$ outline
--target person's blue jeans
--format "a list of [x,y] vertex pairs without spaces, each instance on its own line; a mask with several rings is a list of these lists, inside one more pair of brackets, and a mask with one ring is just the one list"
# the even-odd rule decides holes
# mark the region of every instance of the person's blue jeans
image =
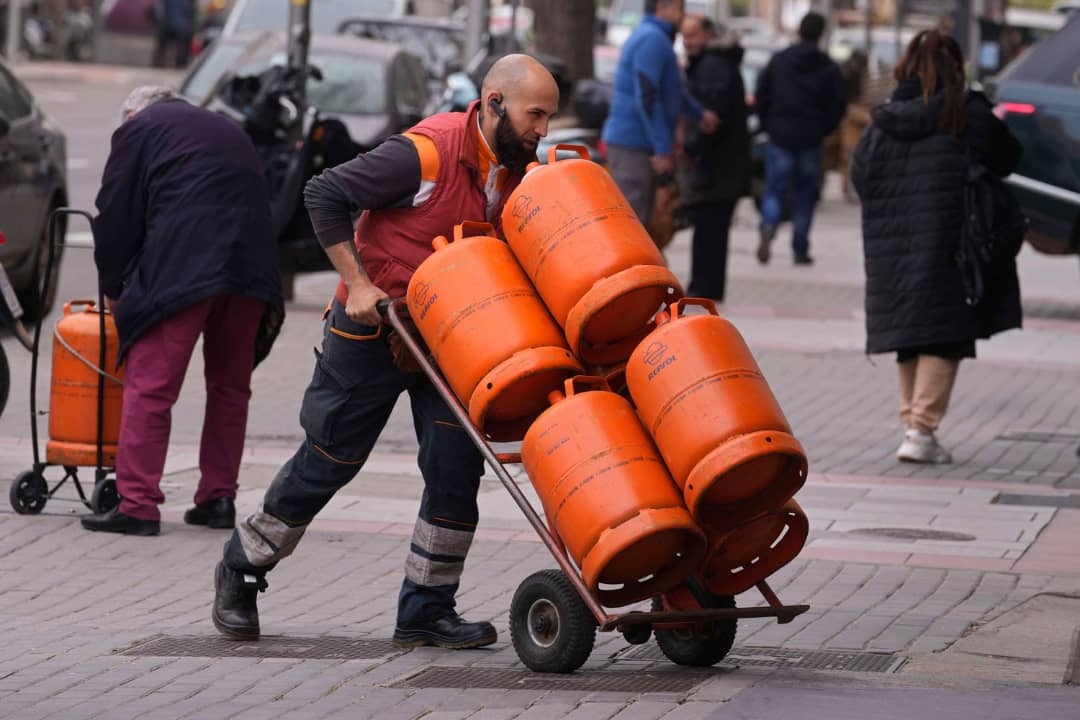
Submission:
[[761,211],[763,226],[777,227],[781,220],[784,201],[789,187],[793,184],[792,211],[793,235],[792,246],[795,257],[804,257],[809,255],[809,233],[818,192],[822,155],[820,146],[798,150],[789,150],[770,143],[766,147],[766,186]]

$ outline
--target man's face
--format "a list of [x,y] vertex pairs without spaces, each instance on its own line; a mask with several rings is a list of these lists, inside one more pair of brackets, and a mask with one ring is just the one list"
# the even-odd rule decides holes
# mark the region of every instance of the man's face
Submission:
[[549,121],[558,109],[558,91],[553,95],[549,92],[530,93],[522,92],[503,100],[501,106],[505,111],[505,116],[500,118],[496,124],[494,150],[499,163],[507,167],[513,172],[523,172],[528,164],[534,160],[537,146],[540,140],[547,135]]
[[703,50],[709,39],[706,32],[703,29],[700,20],[695,17],[687,16],[683,21],[681,28],[681,33],[685,50],[688,55],[693,56],[697,55]]

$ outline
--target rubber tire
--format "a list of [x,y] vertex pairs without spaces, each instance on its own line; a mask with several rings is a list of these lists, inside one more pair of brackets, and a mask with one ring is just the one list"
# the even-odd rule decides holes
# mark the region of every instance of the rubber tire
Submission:
[[120,499],[116,486],[116,480],[113,478],[107,478],[95,484],[91,494],[91,510],[96,514],[104,514],[108,512],[119,505]]
[[0,347],[0,416],[2,416],[4,410],[9,396],[10,384],[10,369],[6,353],[2,347]]
[[[714,665],[723,659],[733,646],[737,630],[737,619],[705,622],[705,632],[669,630],[655,630],[656,641],[664,655],[673,663],[684,666],[707,667]],[[736,607],[734,597],[710,595],[704,605],[710,609],[729,608]],[[652,600],[652,610],[657,611],[664,609],[659,597]]]
[[41,474],[31,470],[22,472],[12,481],[9,491],[9,501],[16,514],[29,515],[39,514],[44,508],[48,499],[48,485]]
[[48,219],[55,208],[53,206],[47,216],[40,234],[38,247],[33,259],[34,265],[28,285],[22,288],[17,288],[16,292],[19,302],[23,309],[23,322],[29,325],[48,315],[55,304],[58,292],[60,266],[63,255],[63,243],[66,232],[66,219],[58,219],[58,232],[59,242],[54,259],[53,272],[49,282],[48,292],[42,303],[38,294],[41,288],[43,265],[47,260],[48,246]]
[[[519,585],[512,600],[510,611],[510,630],[513,646],[520,660],[532,671],[550,673],[570,673],[581,667],[587,660],[594,646],[597,622],[574,587],[561,571],[549,569],[533,573]],[[555,638],[549,646],[538,644],[531,635],[528,621],[530,610],[536,602],[545,600],[554,607],[557,622]]]

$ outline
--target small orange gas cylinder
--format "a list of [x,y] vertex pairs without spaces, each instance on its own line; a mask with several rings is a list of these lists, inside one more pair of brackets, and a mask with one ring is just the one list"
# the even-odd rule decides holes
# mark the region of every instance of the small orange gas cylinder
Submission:
[[74,300],[64,305],[64,315],[55,325],[52,353],[52,370],[49,415],[49,441],[46,447],[46,461],[51,464],[74,466],[93,466],[97,464],[98,394],[99,377],[104,381],[103,421],[102,425],[103,465],[114,466],[121,418],[123,371],[115,369],[119,344],[115,323],[111,313],[105,313],[106,363],[100,368],[100,311],[92,300]]
[[[701,586],[711,594],[722,596],[739,594],[748,590],[792,561],[802,549],[808,537],[809,528],[807,516],[793,497],[780,509],[766,513],[728,532],[715,534],[709,533],[709,550],[704,569],[697,579]],[[692,609],[700,606],[690,589],[684,584],[664,594],[664,609]]]
[[[409,313],[458,398],[468,409],[471,419],[493,441],[514,441],[522,439],[531,421],[547,407],[548,393],[561,387],[565,379],[582,372],[581,366],[566,346],[564,337],[505,243],[497,239],[491,224],[467,222],[455,227],[453,243],[441,236],[433,241],[435,251],[416,270],[407,289]],[[465,238],[465,232],[481,233]]]
[[[807,459],[743,338],[731,323],[718,316],[715,305],[709,300],[687,299],[676,302],[657,317],[658,328],[639,345],[628,362],[626,376],[631,396],[696,520],[710,530],[728,530],[761,514],[781,507],[806,482]],[[710,314],[683,316],[683,309],[694,305],[706,308]]]
[[[587,364],[609,364],[625,360],[641,338],[648,332],[648,325],[665,301],[682,295],[682,287],[612,178],[602,167],[588,160],[588,151],[583,147],[558,145],[550,150],[548,165],[532,167],[508,199],[501,216],[507,242],[565,333],[571,349]],[[558,149],[576,150],[582,157],[555,161]]]
[[602,604],[616,608],[659,594],[700,569],[706,546],[705,536],[695,525],[682,502],[682,497],[629,402],[609,390],[602,378],[581,376],[565,382],[565,394],[556,390],[551,396],[552,405],[531,426],[522,445],[522,462],[542,502],[553,535],[561,541],[582,572],[583,579]]

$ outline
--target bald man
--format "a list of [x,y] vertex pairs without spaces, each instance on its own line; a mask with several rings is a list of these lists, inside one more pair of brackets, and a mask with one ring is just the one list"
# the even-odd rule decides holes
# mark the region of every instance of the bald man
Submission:
[[482,84],[482,97],[465,112],[436,114],[372,150],[309,181],[304,198],[316,235],[341,278],[325,317],[323,345],[301,406],[300,421],[307,438],[270,484],[261,508],[237,527],[216,570],[213,621],[221,633],[237,639],[257,639],[260,633],[256,597],[267,587],[265,574],[292,552],[317,512],[361,470],[402,391],[408,391],[419,445],[418,462],[425,485],[400,590],[394,643],[403,647],[434,645],[449,648],[472,648],[494,643],[497,634],[490,622],[466,622],[455,611],[455,594],[478,519],[476,499],[483,459],[427,378],[398,368],[397,343],[381,323],[375,305],[380,299],[403,297],[414,269],[432,253],[432,238],[451,235],[453,226],[465,220],[488,220],[501,232],[500,214],[505,201],[521,179],[558,106],[559,94],[553,77],[536,60],[524,55],[509,55],[495,63]]

